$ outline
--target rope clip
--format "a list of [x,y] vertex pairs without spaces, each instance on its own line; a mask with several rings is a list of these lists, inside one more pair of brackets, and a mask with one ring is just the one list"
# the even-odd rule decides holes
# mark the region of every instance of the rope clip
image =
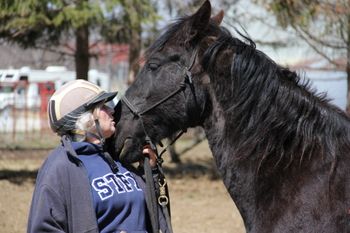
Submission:
[[167,183],[165,177],[162,182],[161,180],[158,181],[160,194],[158,198],[158,201],[159,205],[164,206],[166,206],[167,205],[169,201],[167,196],[166,193],[166,185]]

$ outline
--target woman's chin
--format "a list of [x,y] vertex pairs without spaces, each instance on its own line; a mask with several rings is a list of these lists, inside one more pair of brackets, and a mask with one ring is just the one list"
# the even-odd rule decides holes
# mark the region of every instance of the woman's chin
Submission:
[[111,127],[111,131],[110,129],[109,131],[104,133],[105,137],[106,138],[110,138],[115,132],[115,128],[114,127],[112,129]]

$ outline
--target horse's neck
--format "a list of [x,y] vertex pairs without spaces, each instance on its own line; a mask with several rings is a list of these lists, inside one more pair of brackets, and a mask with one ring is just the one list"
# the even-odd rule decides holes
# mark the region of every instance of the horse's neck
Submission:
[[[229,193],[236,204],[243,218],[248,232],[264,232],[258,227],[264,225],[264,220],[268,219],[268,216],[273,213],[279,216],[283,215],[284,208],[288,207],[284,199],[288,197],[297,202],[304,203],[307,205],[295,204],[304,211],[309,211],[307,204],[307,200],[302,200],[303,194],[299,194],[307,182],[315,182],[314,190],[319,190],[315,192],[308,192],[306,199],[311,200],[322,198],[323,192],[317,192],[321,190],[328,190],[330,166],[332,158],[330,156],[321,159],[319,154],[312,157],[297,166],[291,166],[285,171],[280,170],[272,176],[265,176],[269,171],[265,172],[263,177],[257,177],[257,171],[259,164],[259,160],[254,156],[239,159],[240,155],[235,152],[239,144],[239,136],[236,135],[233,139],[227,136],[239,122],[227,122],[227,115],[223,110],[220,103],[216,100],[215,95],[212,95],[212,109],[203,126],[205,130],[210,148],[212,152],[219,172]],[[349,122],[346,118],[338,118],[339,124],[343,126],[343,131],[349,131]],[[347,142],[339,143],[338,153],[342,150],[344,155],[349,151],[349,145]],[[338,135],[346,141],[350,134],[342,133],[337,129]],[[325,177],[318,181],[318,177]],[[339,183],[344,185],[343,180]]]
[[247,216],[255,212],[254,205],[254,194],[253,187],[254,175],[253,168],[241,167],[234,161],[234,156],[232,152],[235,145],[225,138],[225,126],[226,124],[223,111],[215,100],[215,96],[212,96],[212,109],[211,113],[207,118],[203,126],[208,140],[209,146],[213,154],[217,168],[231,197],[235,202],[245,222],[246,228],[249,228],[248,225],[252,225],[253,216]]

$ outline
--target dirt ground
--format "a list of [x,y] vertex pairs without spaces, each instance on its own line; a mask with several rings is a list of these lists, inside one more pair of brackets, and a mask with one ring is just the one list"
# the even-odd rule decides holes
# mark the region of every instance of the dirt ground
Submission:
[[[181,156],[182,164],[176,165],[169,162],[168,155],[164,154],[165,161],[164,166],[165,172],[169,185],[171,200],[171,209],[173,229],[175,233],[204,233],[208,232],[235,233],[241,233],[245,232],[242,220],[236,208],[234,203],[229,196],[220,178],[218,177],[214,163],[206,141],[205,140],[191,150]],[[37,171],[47,154],[48,150],[26,150],[16,151],[0,150],[0,233],[16,233],[25,232],[28,214]]]

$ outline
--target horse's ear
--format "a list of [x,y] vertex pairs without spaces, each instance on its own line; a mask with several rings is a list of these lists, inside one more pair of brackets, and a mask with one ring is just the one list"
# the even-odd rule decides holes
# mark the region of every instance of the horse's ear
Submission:
[[224,11],[222,10],[220,10],[220,12],[211,18],[212,21],[219,26],[222,22],[224,15]]
[[197,11],[197,12],[192,15],[191,18],[191,37],[193,38],[197,35],[199,31],[202,31],[206,29],[209,24],[209,22],[211,14],[211,4],[209,0],[206,0],[203,4]]

